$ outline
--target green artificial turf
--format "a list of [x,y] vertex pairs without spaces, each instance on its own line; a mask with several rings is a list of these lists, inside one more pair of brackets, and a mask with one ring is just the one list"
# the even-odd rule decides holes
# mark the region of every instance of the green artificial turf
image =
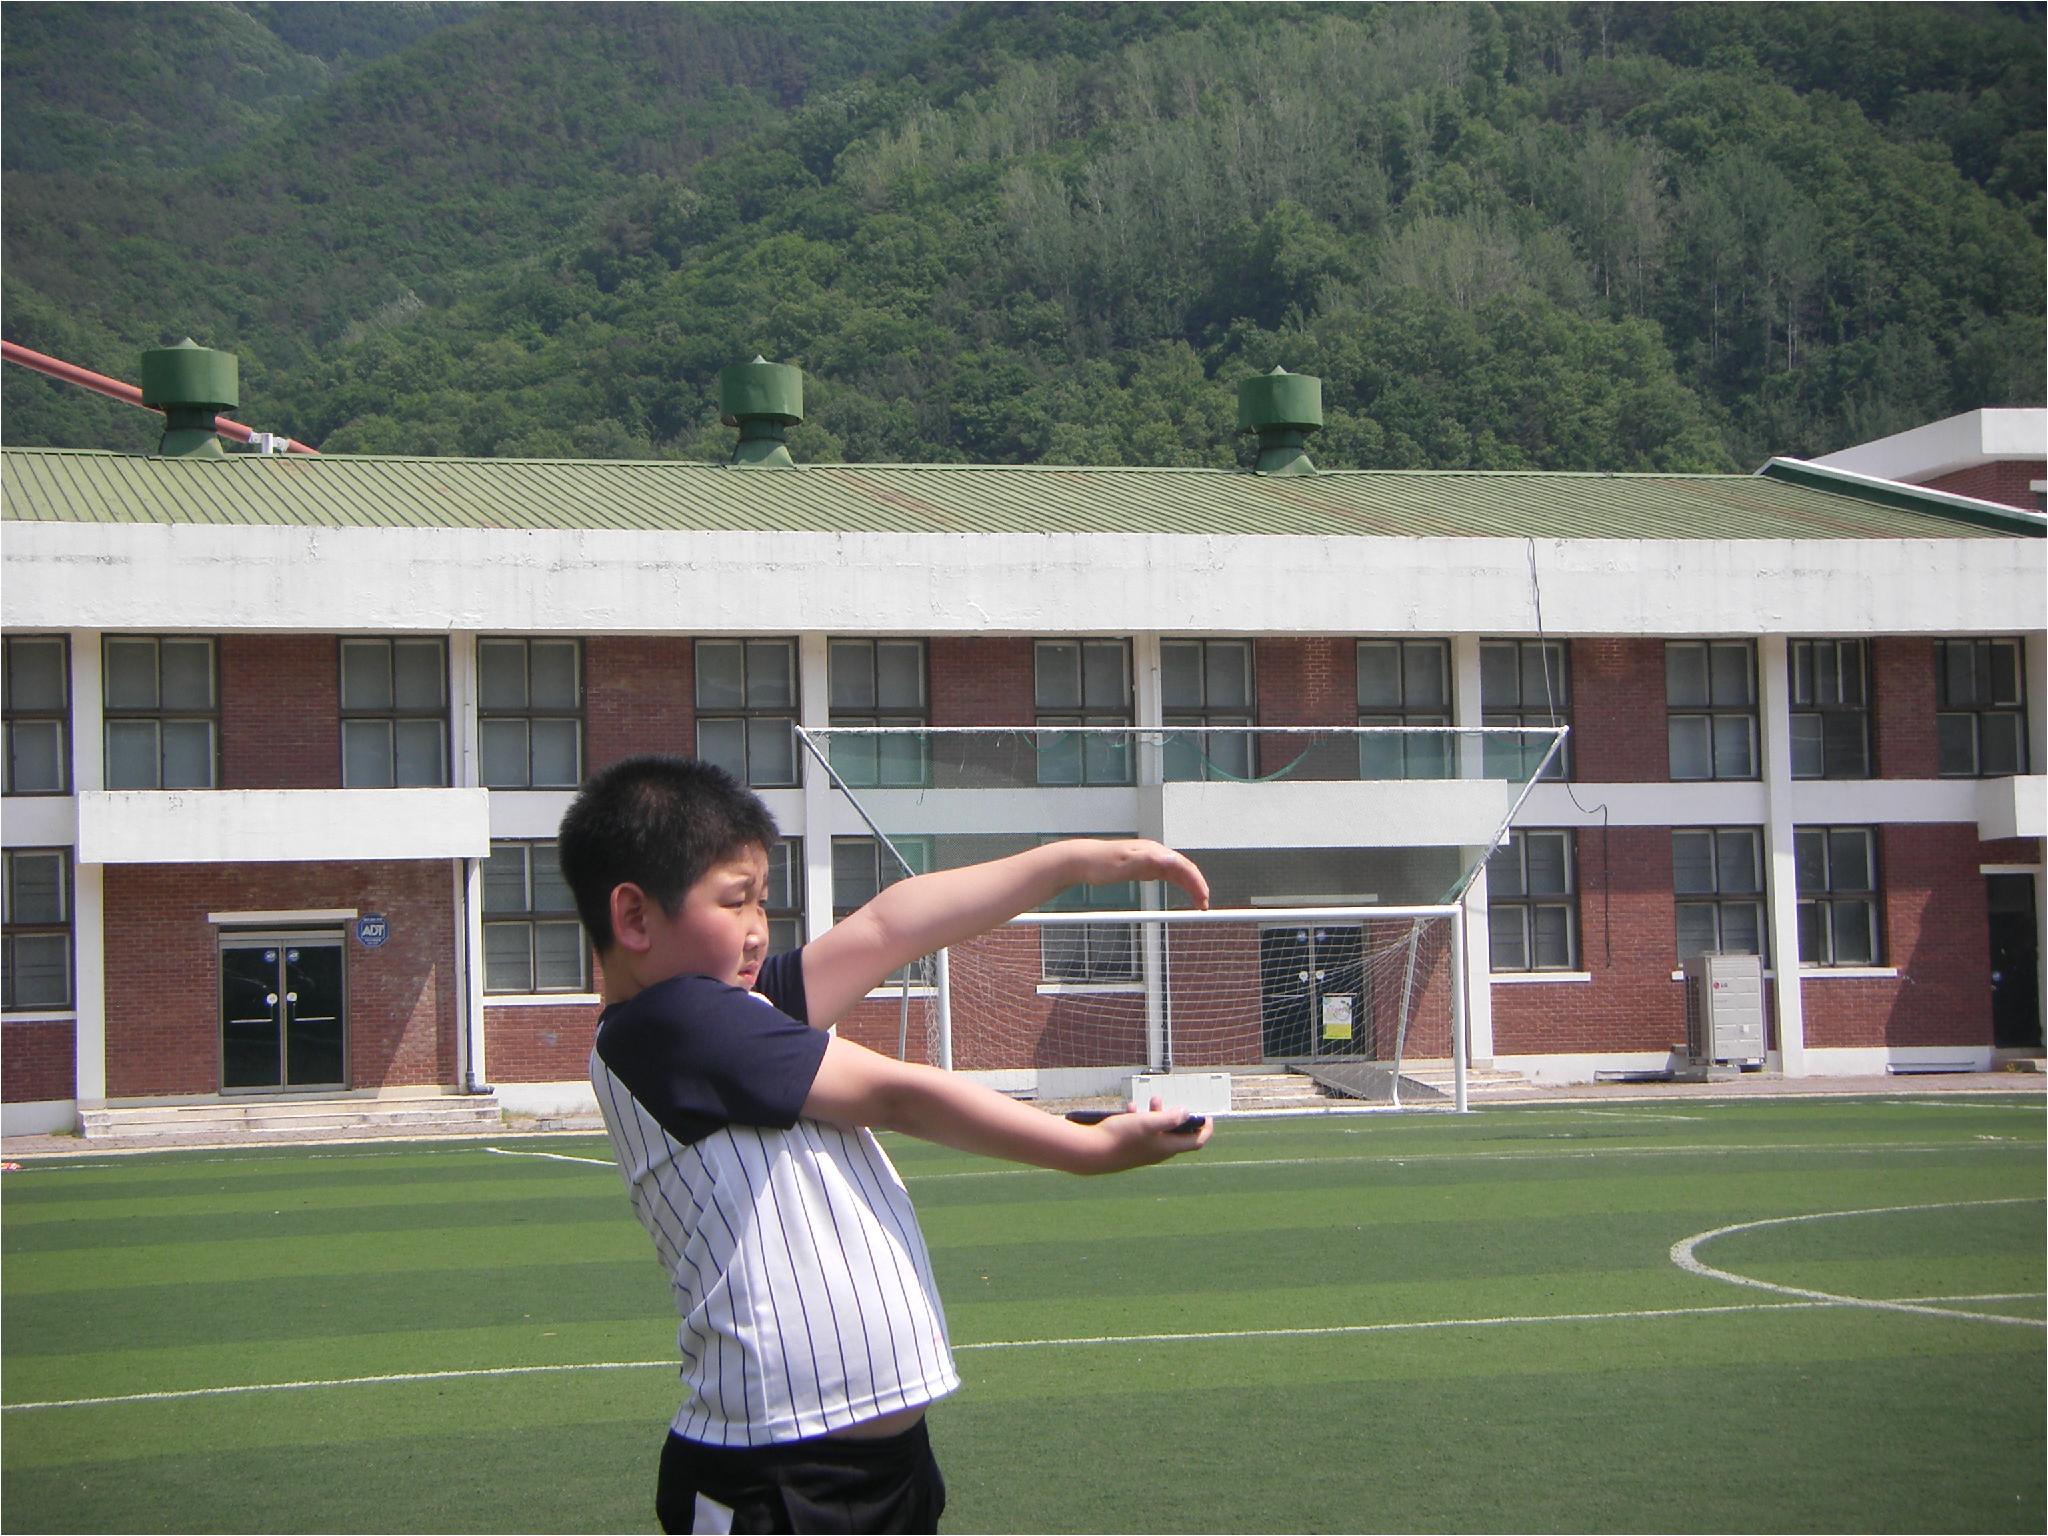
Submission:
[[[2041,1530],[2043,1495],[2043,1110],[2038,1098],[1705,1102],[1224,1123],[1205,1153],[1113,1180],[1076,1180],[892,1139],[928,1235],[967,1388],[931,1414],[952,1494],[947,1530]],[[664,1281],[599,1138],[554,1137],[474,1143],[95,1158],[30,1165],[1,1184],[0,1485],[8,1528],[24,1530],[650,1530],[654,1456],[675,1403],[674,1322]],[[1979,1314],[1970,1318],[1827,1304],[1685,1271],[1672,1246],[1727,1227],[1695,1248],[1700,1262],[1764,1285]]]

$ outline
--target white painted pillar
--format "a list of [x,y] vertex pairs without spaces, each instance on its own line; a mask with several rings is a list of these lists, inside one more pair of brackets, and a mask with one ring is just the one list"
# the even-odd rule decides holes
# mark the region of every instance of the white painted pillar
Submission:
[[[469,858],[453,861],[451,897],[454,907],[457,1020],[457,1084],[469,1091],[482,1091],[489,1086],[483,960],[481,859]],[[451,738],[450,785],[460,788],[480,787],[477,635],[472,632],[455,632],[448,637]]]
[[1803,1023],[1803,998],[1798,939],[1796,862],[1792,805],[1792,756],[1787,637],[1766,634],[1757,641],[1760,725],[1765,795],[1766,928],[1774,978],[1772,988],[1782,1071],[1788,1078],[1807,1075]]
[[[830,777],[799,741],[796,746],[801,769],[801,826],[783,828],[784,834],[802,837],[805,939],[818,937],[833,927],[833,893],[832,834],[836,796]],[[829,663],[829,637],[821,633],[798,636],[798,720],[806,728],[826,727],[830,724]]]
[[[107,1014],[106,1010],[104,865],[79,863],[74,856],[72,917],[75,1002],[74,1044],[75,1091],[80,1108],[102,1108],[107,1097]],[[79,630],[70,633],[71,697],[71,784],[74,798],[104,789],[102,650],[99,631]]]
[[[1464,924],[1472,940],[1462,945],[1462,991],[1465,1013],[1464,1041],[1469,1063],[1490,1068],[1495,1053],[1491,1010],[1489,900],[1486,869],[1482,866],[1466,893]],[[1454,724],[1477,729],[1482,723],[1480,635],[1465,634],[1452,637],[1452,651]],[[1459,777],[1483,777],[1485,773],[1480,737],[1459,738]],[[1490,856],[1492,850],[1461,849],[1461,859]]]
[[[1160,635],[1146,632],[1132,637],[1134,725],[1150,731],[1137,742],[1134,758],[1138,803],[1136,834],[1158,840],[1164,832],[1163,739],[1156,731],[1163,721]],[[1153,1072],[1169,1066],[1167,1034],[1167,965],[1164,928],[1154,923],[1142,929],[1140,953],[1146,1000],[1147,1064]],[[1159,907],[1162,899],[1155,882],[1148,882],[1140,891],[1141,906],[1147,910]]]

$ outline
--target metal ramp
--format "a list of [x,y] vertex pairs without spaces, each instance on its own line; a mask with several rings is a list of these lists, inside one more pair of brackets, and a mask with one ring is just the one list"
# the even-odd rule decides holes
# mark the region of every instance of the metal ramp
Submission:
[[1414,1104],[1448,1101],[1450,1095],[1401,1071],[1391,1063],[1364,1061],[1291,1063],[1288,1070],[1306,1076],[1330,1093],[1370,1103],[1391,1104],[1396,1102],[1396,1086],[1398,1082],[1399,1102]]

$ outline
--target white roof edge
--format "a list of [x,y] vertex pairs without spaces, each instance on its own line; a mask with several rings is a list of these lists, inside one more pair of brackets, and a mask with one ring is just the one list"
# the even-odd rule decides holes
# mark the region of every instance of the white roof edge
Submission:
[[[1774,464],[1788,464],[1805,471],[1841,481],[1846,486],[1909,492],[1915,496],[1966,511],[1985,512],[2021,519],[2048,526],[2048,513],[2040,513],[2003,503],[1963,495],[1889,477],[1846,469],[1822,460],[1802,460],[1786,457],[1774,457],[1755,472],[1761,476]],[[2048,418],[2048,411],[2036,413]]]
[[1822,467],[1847,470],[1888,480],[1911,482],[2002,460],[2048,458],[2048,408],[1982,408],[1824,455],[1805,462]]

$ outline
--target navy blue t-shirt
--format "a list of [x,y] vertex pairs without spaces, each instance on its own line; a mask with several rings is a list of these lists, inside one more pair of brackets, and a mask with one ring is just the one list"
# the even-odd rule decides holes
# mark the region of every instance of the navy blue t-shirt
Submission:
[[594,1046],[597,1056],[667,1133],[686,1146],[729,1124],[784,1128],[795,1124],[818,1071],[829,1037],[808,1024],[801,949],[771,957],[763,964],[753,993],[704,976],[682,975],[651,986],[602,1014]]

